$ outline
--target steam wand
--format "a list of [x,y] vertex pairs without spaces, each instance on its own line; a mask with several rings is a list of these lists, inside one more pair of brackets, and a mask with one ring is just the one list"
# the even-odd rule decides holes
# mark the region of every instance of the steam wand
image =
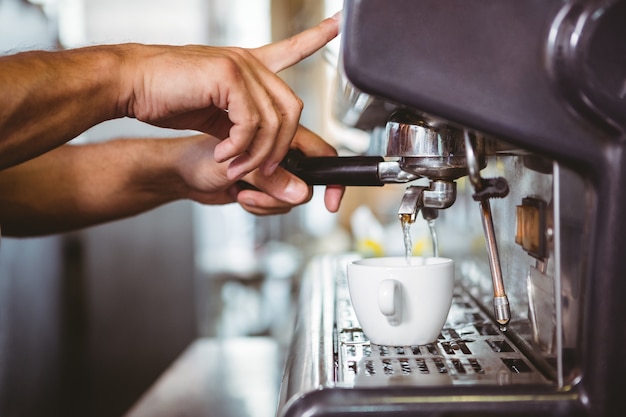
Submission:
[[478,161],[474,152],[474,145],[470,132],[464,131],[466,154],[470,181],[474,189],[473,199],[479,203],[483,227],[486,239],[486,244],[493,284],[494,294],[494,311],[496,320],[501,326],[505,326],[510,320],[510,308],[504,285],[499,257],[489,198],[503,198],[508,194],[509,190],[507,181],[502,177],[485,179],[480,176],[480,169]]

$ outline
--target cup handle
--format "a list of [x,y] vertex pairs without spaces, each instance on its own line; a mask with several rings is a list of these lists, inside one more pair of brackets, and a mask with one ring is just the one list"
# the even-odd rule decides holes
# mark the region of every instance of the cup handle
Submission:
[[380,311],[386,318],[390,325],[395,326],[399,325],[401,321],[401,312],[402,308],[401,303],[401,283],[392,279],[387,279],[380,282],[378,290],[378,306]]

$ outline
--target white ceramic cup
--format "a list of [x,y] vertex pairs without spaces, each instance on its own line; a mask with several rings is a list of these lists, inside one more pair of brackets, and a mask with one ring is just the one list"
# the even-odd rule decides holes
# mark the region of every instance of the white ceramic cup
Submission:
[[347,274],[350,297],[358,320],[364,333],[372,343],[380,345],[400,346],[421,345],[436,341],[446,321],[452,301],[454,284],[454,263],[452,259],[440,257],[412,257],[409,265],[405,257],[380,257],[356,260],[348,264]]

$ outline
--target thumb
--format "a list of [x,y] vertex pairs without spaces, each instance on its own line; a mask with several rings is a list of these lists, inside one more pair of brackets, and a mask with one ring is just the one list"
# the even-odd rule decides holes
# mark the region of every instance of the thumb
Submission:
[[322,21],[318,25],[284,40],[280,41],[250,50],[251,53],[272,72],[276,73],[293,65],[316,52],[339,34],[339,24],[341,16],[341,11],[333,16]]

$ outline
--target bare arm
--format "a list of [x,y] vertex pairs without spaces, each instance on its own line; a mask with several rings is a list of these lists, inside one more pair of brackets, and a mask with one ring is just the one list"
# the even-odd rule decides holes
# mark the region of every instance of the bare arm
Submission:
[[157,126],[202,131],[223,140],[216,150],[215,158],[219,163],[230,159],[228,176],[237,179],[260,167],[265,174],[271,174],[285,155],[298,128],[302,102],[275,73],[312,54],[337,35],[338,18],[329,18],[318,25],[287,40],[255,49],[227,48],[194,45],[178,46],[130,44],[99,46],[56,52],[28,52],[0,58],[0,169],[17,164],[63,144],[88,128],[105,120],[121,117],[133,117]]
[[0,172],[0,222],[3,235],[18,236],[40,235],[67,231],[133,215],[184,196],[185,189],[173,166],[174,155],[169,153],[175,144],[168,140],[119,140],[101,144],[85,145],[65,145],[29,161]]
[[[100,46],[57,52],[29,52],[0,58],[0,223],[5,234],[28,235],[66,231],[133,215],[176,199],[189,198],[206,204],[219,204],[236,201],[253,214],[270,214],[284,212],[310,198],[311,190],[301,181],[277,166],[290,147],[299,148],[311,156],[334,155],[336,151],[317,136],[298,125],[303,103],[274,73],[313,53],[337,35],[338,18],[332,18],[287,40],[255,49],[127,44]],[[209,134],[184,139],[115,141],[103,144],[78,146],[62,145],[90,127],[103,121],[120,117],[133,117],[157,126],[197,130]],[[336,211],[343,191],[342,187],[327,187],[326,204],[330,211]],[[255,185],[259,191],[241,190],[236,184],[241,179]]]
[[124,47],[108,47],[105,46],[58,52],[34,51],[0,58],[0,143],[0,170],[41,154],[70,140],[89,128],[103,121],[123,116],[125,110],[118,108],[118,95],[121,90],[119,69]]
[[[266,175],[257,169],[242,178],[259,190],[242,189],[237,181],[228,177],[229,160],[218,164],[213,159],[213,154],[220,140],[207,134],[183,138],[115,140],[103,143],[84,145],[64,145],[39,157],[0,172],[0,223],[3,234],[13,236],[30,236],[64,232],[135,215],[169,202],[181,199],[189,199],[205,204],[221,204],[237,202],[252,213],[262,215],[286,213],[293,207],[310,199],[312,190],[291,174],[279,167],[272,175]],[[334,155],[334,149],[308,130],[299,128],[292,145],[310,156]],[[337,211],[344,188],[331,186],[326,192],[326,205],[330,211]]]

